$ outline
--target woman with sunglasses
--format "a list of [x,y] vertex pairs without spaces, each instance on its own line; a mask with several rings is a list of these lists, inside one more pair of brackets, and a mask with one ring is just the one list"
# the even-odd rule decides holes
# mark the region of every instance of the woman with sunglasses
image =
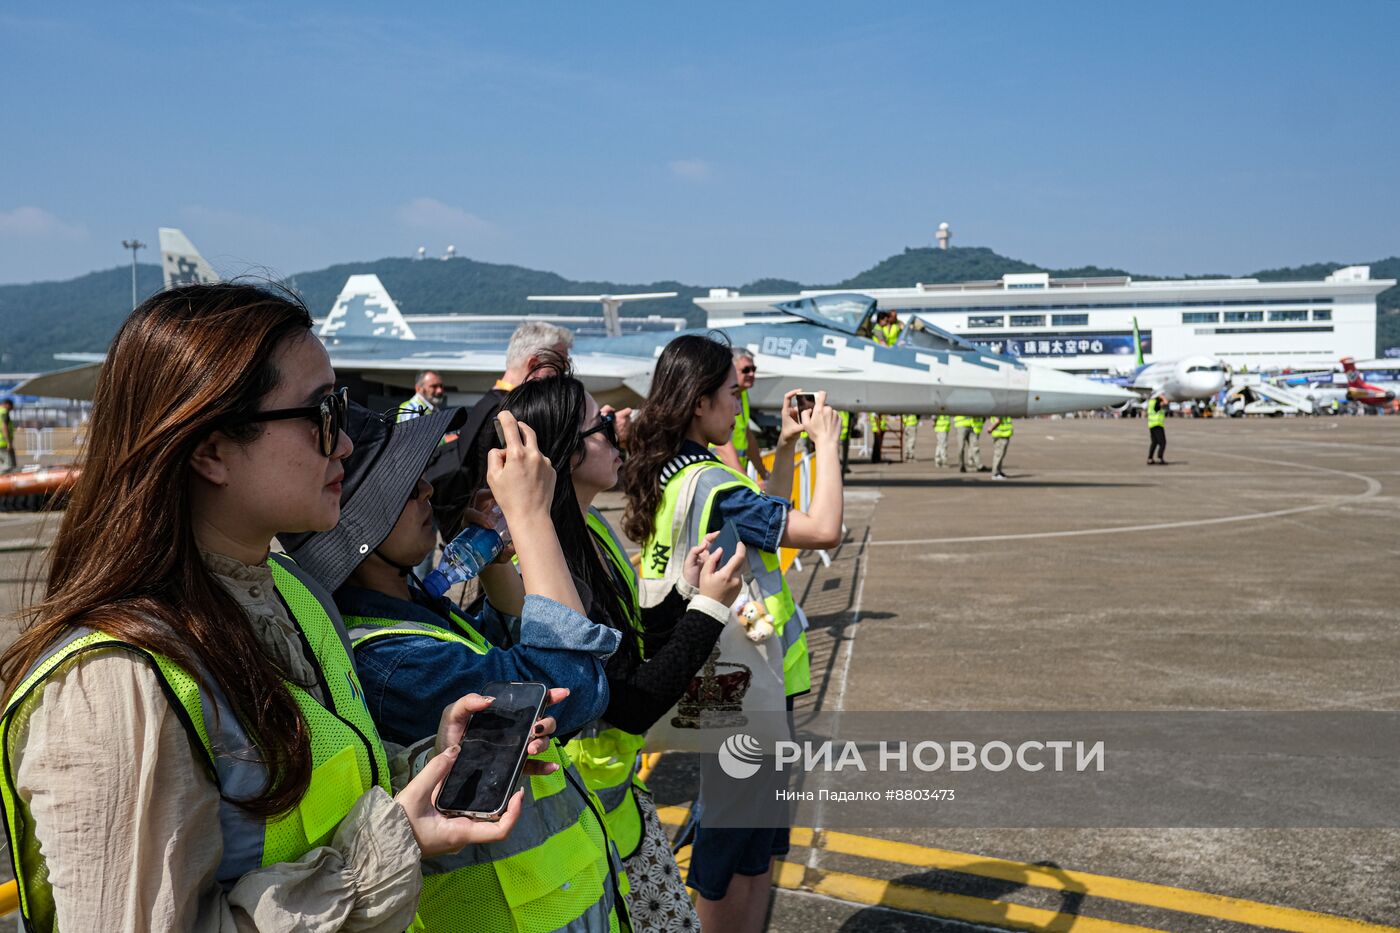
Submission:
[[[600,719],[567,744],[569,754],[607,812],[607,823],[623,857],[631,887],[627,901],[636,931],[694,931],[697,921],[651,797],[636,773],[646,732],[675,705],[710,656],[739,591],[744,554],[706,553],[707,540],[687,551],[682,579],[661,605],[644,611],[639,605],[637,577],[621,539],[593,503],[601,493],[616,486],[621,461],[614,413],[603,411],[563,363],[551,375],[522,383],[506,396],[500,409],[533,426],[541,450],[560,473],[549,511],[589,617],[603,630],[622,633],[621,644],[605,665],[610,699]],[[517,598],[499,588],[487,590],[488,599],[507,611]]]
[[[608,698],[602,663],[615,651],[620,636],[587,620],[547,510],[557,480],[549,461],[540,454],[532,429],[505,412],[498,420],[507,446],[489,451],[486,474],[490,490],[512,530],[519,574],[506,558],[485,571],[512,577],[525,592],[516,644],[502,648],[489,636],[495,620],[460,611],[448,600],[427,595],[412,570],[435,546],[429,482],[421,475],[445,431],[459,427],[466,414],[459,408],[399,422],[352,404],[348,428],[356,450],[346,461],[340,524],[332,531],[281,537],[298,564],[334,594],[350,636],[367,707],[385,738],[403,743],[433,727],[430,712],[440,699],[482,689],[493,681],[547,683],[559,688],[550,708],[562,733],[577,731],[603,711]],[[537,758],[553,767],[528,781],[517,827],[505,842],[477,846],[427,864],[419,912],[420,930],[516,933],[520,931],[607,930],[626,914],[616,909],[622,868],[606,833],[603,815],[557,740]]]
[[[633,438],[624,483],[627,501],[622,528],[632,540],[642,542],[641,574],[644,579],[666,579],[673,554],[700,543],[729,521],[748,550],[745,572],[772,619],[774,641],[782,646],[782,673],[790,711],[793,698],[811,689],[804,614],[795,602],[781,568],[779,547],[830,548],[840,543],[843,498],[838,450],[839,418],[818,392],[814,408],[799,416],[791,404],[795,391],[784,398],[780,435],[768,488],[776,491],[790,489],[796,440],[805,430],[816,447],[816,482],[809,511],[794,509],[788,500],[763,494],[747,475],[719,461],[706,447],[724,443],[731,435],[739,405],[739,381],[728,344],[707,335],[683,335],[669,342],[657,360],[648,399],[632,427]],[[698,824],[687,882],[700,893],[697,909],[704,928],[740,933],[762,929],[768,905],[772,859],[788,851],[787,828],[723,828]],[[702,769],[701,791],[692,815],[697,815],[707,806],[708,771]],[[715,808],[726,802],[713,790],[708,804]]]
[[[507,836],[519,816],[518,796],[499,825],[444,818],[432,805],[432,793],[451,767],[466,717],[490,702],[470,695],[444,709],[420,755],[389,758],[364,707],[339,618],[313,582],[290,561],[268,555],[278,529],[311,530],[335,526],[348,441],[327,352],[311,333],[311,316],[295,297],[244,284],[182,286],[149,298],[121,325],[98,380],[83,468],[52,546],[46,594],[25,612],[29,626],[4,656],[3,794],[11,855],[27,929],[73,931],[146,929],[403,931],[414,919],[421,881],[420,859]],[[398,793],[410,760],[420,761],[438,751]]]

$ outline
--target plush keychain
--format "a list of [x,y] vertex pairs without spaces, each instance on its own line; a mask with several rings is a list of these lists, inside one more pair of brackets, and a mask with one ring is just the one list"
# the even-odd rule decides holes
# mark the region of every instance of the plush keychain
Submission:
[[773,618],[761,601],[750,600],[738,611],[738,616],[746,631],[747,636],[752,642],[761,643],[773,636],[774,632]]

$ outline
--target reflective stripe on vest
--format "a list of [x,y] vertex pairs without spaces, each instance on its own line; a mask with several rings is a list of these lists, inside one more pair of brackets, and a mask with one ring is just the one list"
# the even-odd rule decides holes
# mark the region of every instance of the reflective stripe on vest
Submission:
[[849,435],[851,419],[851,413],[847,411],[840,411],[839,414],[841,421],[841,431],[839,440],[844,441],[849,439]]
[[743,455],[747,452],[748,440],[748,430],[751,419],[750,405],[747,390],[741,390],[740,395],[741,410],[736,417],[731,439],[733,445],[740,457],[740,462],[743,463]]
[[[414,931],[509,931],[513,933],[544,933],[556,930],[596,931],[617,926],[613,891],[609,881],[609,861],[625,896],[629,888],[619,857],[604,825],[593,811],[606,813],[605,806],[587,791],[585,782],[561,744],[553,740],[547,750],[531,759],[559,764],[560,768],[550,775],[532,775],[525,783],[526,792],[519,818],[509,837],[501,842],[468,846],[456,855],[423,860],[424,883]],[[451,612],[454,630],[414,620],[345,616],[355,649],[370,640],[387,637],[423,637],[464,646],[480,656],[494,649],[465,618]]]
[[1164,426],[1166,414],[1166,406],[1156,399],[1150,399],[1147,405],[1147,422],[1149,428]]
[[934,427],[935,433],[948,433],[951,419],[946,415],[940,415],[935,418]]
[[308,588],[294,564],[269,559],[275,585],[315,655],[331,707],[324,707],[300,686],[286,684],[310,729],[313,769],[309,789],[295,808],[269,821],[249,814],[231,801],[254,795],[265,786],[267,774],[258,752],[218,687],[206,675],[207,692],[190,672],[169,659],[93,630],[77,629],[37,663],[12,696],[3,716],[3,795],[14,870],[20,884],[21,908],[32,929],[54,930],[55,917],[52,892],[26,809],[15,790],[12,760],[15,715],[38,694],[41,687],[64,664],[84,654],[100,651],[126,650],[150,664],[166,696],[196,746],[205,750],[205,766],[220,792],[219,816],[223,854],[215,876],[226,891],[251,870],[298,859],[312,848],[328,843],[336,827],[364,792],[376,785],[390,792],[388,764],[350,661],[346,642],[322,604]]
[[999,419],[997,426],[990,432],[990,436],[997,438],[1009,438],[1013,436],[1014,429],[1011,416],[1004,416]]
[[973,421],[972,417],[961,415],[954,415],[952,421],[953,426],[958,429],[971,428]]
[[[646,737],[624,731],[600,720],[591,724],[565,746],[588,787],[595,793],[603,806],[610,833],[623,859],[631,857],[641,845],[643,828],[640,810],[632,792],[633,786],[646,787],[637,776],[639,756]],[[637,574],[627,556],[625,546],[612,527],[596,509],[590,508],[586,520],[589,529],[625,583],[625,597],[630,598],[633,618],[639,606]],[[638,649],[643,648],[638,637]]]
[[[664,579],[672,548],[684,551],[700,542],[707,532],[716,498],[721,492],[742,487],[759,493],[757,485],[747,476],[715,460],[705,460],[685,466],[667,480],[651,536],[642,548],[641,575],[647,579]],[[782,571],[778,555],[747,547],[748,572],[752,577],[770,615],[782,648],[783,675],[788,696],[810,690],[810,665],[807,649],[807,618],[796,604]],[[671,540],[678,509],[688,509],[688,524],[681,529],[681,540]],[[693,492],[693,503],[680,502],[689,475],[700,470]]]

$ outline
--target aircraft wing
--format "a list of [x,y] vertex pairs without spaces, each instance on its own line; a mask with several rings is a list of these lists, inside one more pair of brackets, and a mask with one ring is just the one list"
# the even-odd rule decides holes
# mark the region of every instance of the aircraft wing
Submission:
[[91,400],[95,392],[95,386],[103,361],[94,361],[40,374],[23,381],[14,387],[12,394],[80,400]]

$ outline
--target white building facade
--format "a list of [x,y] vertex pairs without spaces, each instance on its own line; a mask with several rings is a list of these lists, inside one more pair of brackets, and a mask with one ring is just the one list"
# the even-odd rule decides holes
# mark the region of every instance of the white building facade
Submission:
[[1004,275],[1000,281],[929,285],[885,289],[805,291],[797,295],[746,296],[720,288],[694,302],[707,312],[712,328],[781,318],[771,305],[806,295],[855,291],[875,298],[882,310],[895,310],[902,319],[916,312],[938,326],[997,353],[1075,373],[1111,373],[1133,368],[1133,322],[1136,317],[1147,361],[1202,355],[1219,358],[1234,368],[1258,370],[1329,368],[1344,356],[1370,360],[1376,353],[1376,296],[1397,282],[1371,279],[1368,266],[1342,268],[1322,281],[1263,282],[1253,279],[1134,281],[1130,277],[1055,279],[1044,273]]

